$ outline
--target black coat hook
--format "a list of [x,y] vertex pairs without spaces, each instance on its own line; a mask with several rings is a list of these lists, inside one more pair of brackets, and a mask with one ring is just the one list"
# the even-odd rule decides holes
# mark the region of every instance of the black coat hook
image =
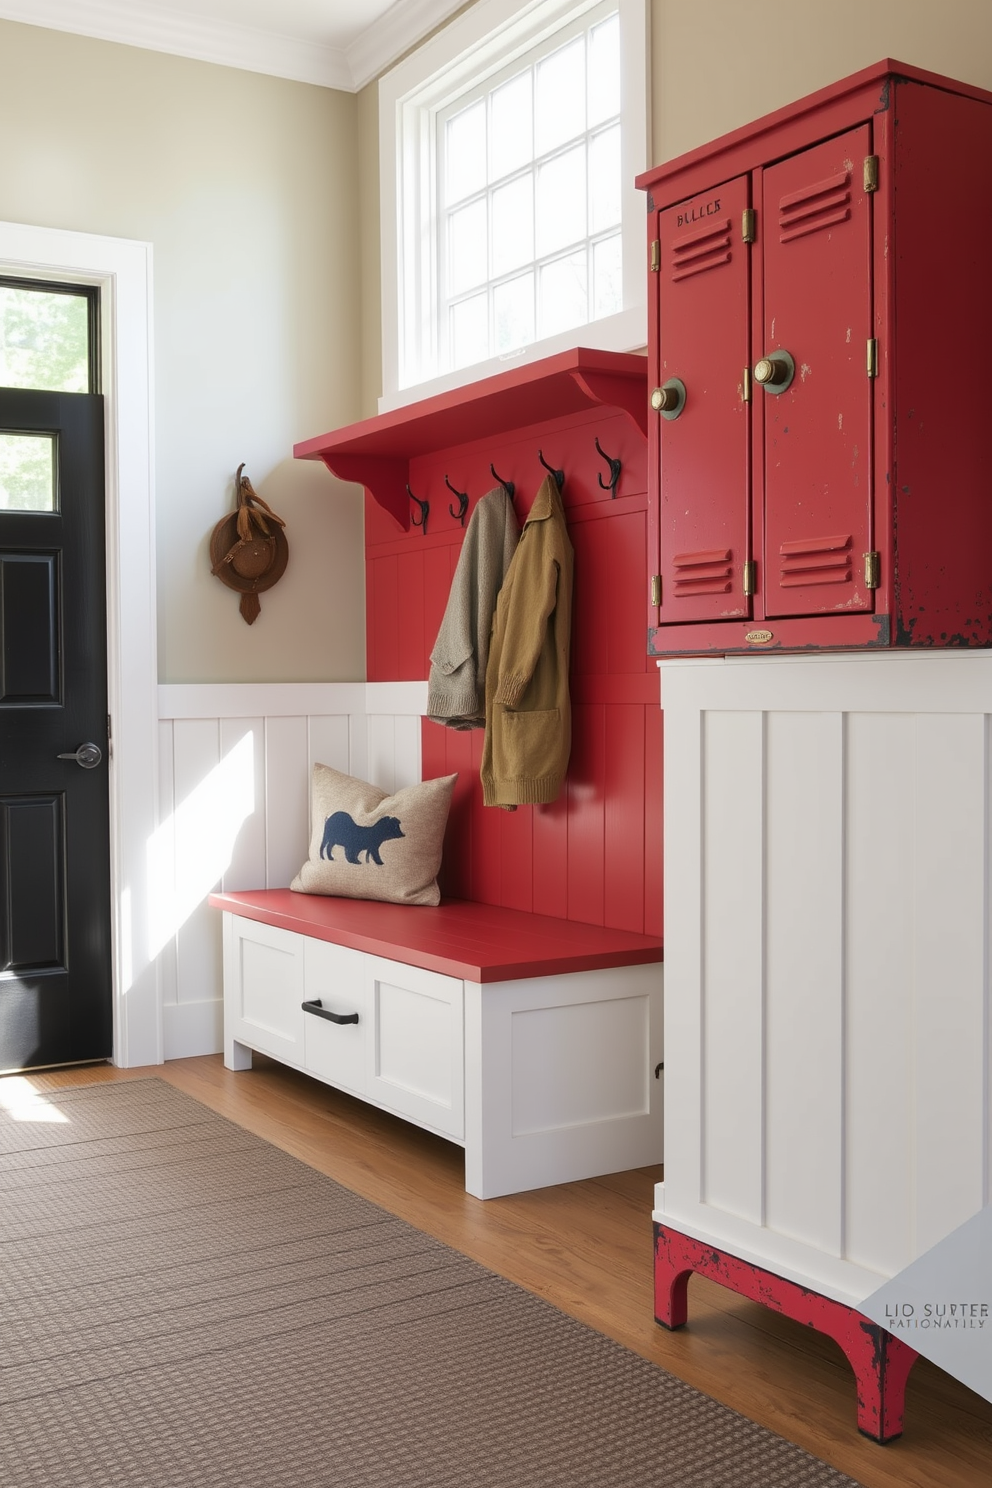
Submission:
[[406,488],[411,501],[419,508],[420,515],[412,514],[411,519],[413,525],[421,528],[424,535],[426,535],[430,505],[428,500],[422,500],[416,497],[411,490],[408,482]]
[[539,450],[539,458],[540,462],[545,469],[554,476],[559,492],[562,488],[564,483],[564,470],[555,468],[544,459],[543,452]]
[[511,502],[513,502],[515,495],[515,482],[504,480],[495,470],[494,465],[491,461],[490,470],[493,477],[505,491]]
[[458,519],[464,528],[465,518],[468,509],[469,501],[468,493],[458,491],[451,483],[446,473],[444,479],[447,486],[459,499],[459,507],[457,511],[449,504],[448,510],[451,516]]
[[602,473],[598,473],[598,481],[601,488],[610,490],[611,499],[615,499],[617,492],[617,486],[623,462],[618,458],[613,458],[606,454],[602,448],[597,436],[595,440],[595,446],[599,454],[608,463],[610,474],[609,481],[604,481]]

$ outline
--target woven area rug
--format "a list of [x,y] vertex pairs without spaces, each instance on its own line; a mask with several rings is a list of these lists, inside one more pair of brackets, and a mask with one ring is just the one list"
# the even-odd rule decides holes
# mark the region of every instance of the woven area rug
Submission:
[[61,1090],[0,1116],[0,1483],[22,1488],[419,1488],[848,1488],[853,1481],[162,1083],[151,1079]]

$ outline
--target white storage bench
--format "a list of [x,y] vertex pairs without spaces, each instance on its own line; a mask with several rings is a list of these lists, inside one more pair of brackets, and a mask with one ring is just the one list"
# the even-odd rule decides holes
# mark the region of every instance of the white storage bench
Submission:
[[266,890],[211,895],[210,903],[224,911],[224,1043],[227,1068],[248,1069],[257,1050],[439,1134],[465,1148],[466,1190],[485,1198],[659,1162],[662,1158],[662,945],[660,939],[465,901],[448,901],[435,908],[400,906]]

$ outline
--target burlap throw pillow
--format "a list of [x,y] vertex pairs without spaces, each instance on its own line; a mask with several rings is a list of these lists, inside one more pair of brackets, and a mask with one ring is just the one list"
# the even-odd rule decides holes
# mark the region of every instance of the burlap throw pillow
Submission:
[[436,877],[441,863],[443,838],[456,775],[452,774],[403,788],[391,795],[376,786],[319,763],[313,766],[311,794],[311,836],[309,858],[290,886],[294,891],[416,905],[436,905],[440,898]]

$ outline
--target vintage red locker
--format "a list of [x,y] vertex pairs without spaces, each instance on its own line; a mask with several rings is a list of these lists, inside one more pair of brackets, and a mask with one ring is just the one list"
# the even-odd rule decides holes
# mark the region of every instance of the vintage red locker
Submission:
[[656,656],[784,649],[992,645],[992,500],[984,442],[983,356],[992,339],[992,299],[987,286],[992,196],[980,186],[992,162],[992,94],[887,60],[638,178],[649,197],[649,496],[648,651]]
[[682,622],[747,616],[750,611],[743,570],[750,546],[748,424],[741,398],[741,384],[748,358],[750,299],[748,254],[738,229],[748,202],[749,181],[743,177],[718,186],[659,215],[660,252],[664,273],[660,311],[662,331],[659,381],[670,405],[658,411],[663,421],[659,520],[666,539],[661,555],[661,609],[666,621]]

